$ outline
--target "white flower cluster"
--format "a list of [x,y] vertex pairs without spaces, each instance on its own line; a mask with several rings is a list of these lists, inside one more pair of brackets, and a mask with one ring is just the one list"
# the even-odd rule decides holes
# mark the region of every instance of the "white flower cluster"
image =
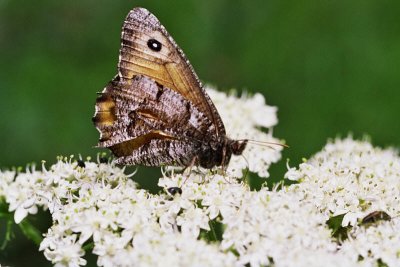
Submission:
[[[306,163],[301,164],[298,170],[290,169],[286,176],[299,177],[301,183],[269,190],[251,191],[243,182],[208,171],[195,169],[188,175],[169,173],[159,180],[159,184],[166,191],[177,188],[174,195],[163,193],[153,195],[141,189],[137,189],[134,182],[119,168],[110,163],[77,162],[62,158],[48,170],[38,171],[29,168],[24,174],[7,171],[1,173],[0,193],[9,204],[10,211],[15,211],[15,221],[19,222],[30,213],[36,212],[39,207],[48,209],[52,215],[53,225],[48,231],[40,247],[48,259],[58,266],[73,266],[86,265],[84,247],[92,242],[93,246],[92,254],[98,255],[98,266],[163,266],[167,265],[188,266],[259,266],[374,266],[379,260],[390,266],[398,266],[400,246],[399,221],[394,217],[389,221],[376,222],[368,226],[355,222],[347,240],[334,240],[326,223],[329,217],[337,214],[338,206],[350,207],[347,213],[355,211],[351,193],[367,194],[363,190],[372,192],[374,196],[380,195],[382,205],[376,206],[359,200],[359,208],[363,216],[373,210],[391,205],[398,197],[392,193],[399,189],[398,155],[392,150],[382,150],[372,147],[369,143],[344,139],[329,144]],[[213,233],[216,224],[222,225],[223,232],[219,242],[217,237],[211,240],[203,237],[202,233]],[[358,172],[351,172],[360,168],[368,174],[365,178]],[[397,206],[385,210],[392,215]],[[373,177],[378,179],[363,183],[366,178]],[[379,194],[370,188],[380,188]],[[335,196],[347,190],[345,195]],[[345,184],[342,175],[348,179]],[[350,204],[341,204],[346,200]]]
[[38,206],[50,210],[54,224],[48,231],[40,246],[47,259],[58,266],[78,266],[86,264],[84,246],[93,241],[93,254],[98,255],[98,266],[235,266],[236,258],[231,252],[223,251],[216,246],[197,239],[201,229],[209,229],[209,219],[207,210],[198,207],[188,199],[181,202],[186,209],[181,209],[178,199],[165,194],[153,195],[141,189],[137,189],[135,183],[124,174],[123,170],[109,163],[94,163],[86,160],[81,168],[76,161],[61,159],[48,170],[15,174],[9,171],[1,173],[1,182],[0,191],[8,203],[11,211],[15,211],[15,220],[18,224],[29,213],[36,213]]
[[355,227],[351,233],[350,238],[341,244],[341,250],[349,257],[355,258],[357,255],[365,261],[365,266],[375,266],[377,262],[381,261],[389,266],[400,266],[400,220],[395,218],[393,220],[377,222],[373,225],[363,225],[360,227]]
[[[331,142],[321,151],[297,168],[289,168],[286,177],[298,182],[289,186],[278,185],[272,190],[263,187],[260,191],[251,191],[241,178],[246,167],[252,171],[268,177],[268,166],[280,158],[280,146],[275,149],[251,145],[244,154],[249,164],[234,157],[227,174],[222,175],[214,170],[206,170],[194,167],[182,173],[174,173],[174,169],[168,169],[158,184],[164,191],[158,194],[151,194],[145,190],[139,189],[130,177],[112,163],[100,163],[62,158],[48,169],[43,166],[42,172],[28,167],[25,172],[7,171],[0,172],[0,197],[8,203],[10,212],[14,212],[15,223],[20,223],[27,215],[36,213],[38,208],[49,209],[53,223],[45,235],[40,247],[47,259],[57,266],[81,266],[86,264],[85,255],[89,250],[98,257],[97,264],[101,266],[329,266],[375,266],[379,263],[389,266],[400,266],[400,221],[395,218],[399,215],[400,159],[396,151],[389,149],[384,150],[372,147],[368,142],[355,141],[349,138]],[[210,93],[232,137],[278,142],[270,133],[264,135],[257,127],[272,127],[276,122],[276,110],[265,105],[263,98],[259,95],[239,99],[216,92],[210,89]],[[326,222],[336,215],[345,215],[341,226],[350,228],[347,239],[336,238]],[[387,212],[392,219],[378,220],[368,224],[360,222],[367,215],[377,211]]]
[[[265,188],[257,192],[248,192],[240,205],[236,214],[223,222],[227,225],[224,235],[224,238],[221,244],[223,248],[233,247],[240,255],[239,262],[244,265],[248,263],[252,266],[266,266],[275,264],[277,266],[290,266],[297,262],[299,267],[304,259],[304,253],[308,251],[313,251],[316,255],[320,252],[331,251],[335,251],[335,246],[330,237],[330,232],[325,223],[325,218],[315,208],[312,204],[303,201],[303,196],[289,192],[281,191],[269,191]],[[320,265],[314,263],[314,267]]]
[[[400,222],[398,217],[400,213],[400,158],[397,151],[393,149],[384,149],[373,147],[368,141],[356,141],[349,137],[342,140],[338,139],[327,144],[322,151],[318,153],[306,162],[301,164],[298,169],[290,168],[286,174],[287,178],[300,181],[300,183],[289,187],[288,190],[298,193],[304,193],[304,201],[312,202],[319,211],[329,217],[343,215],[342,227],[351,226],[348,239],[343,241],[339,240],[340,246],[339,253],[364,266],[376,266],[377,262],[382,262],[388,266],[400,266]],[[381,215],[367,223],[362,220],[375,213],[379,214],[383,212],[390,218]]]
[[[174,224],[174,218],[180,218],[185,217],[187,224],[194,224],[184,214],[198,206],[199,213],[197,223],[201,222],[203,217],[209,220],[215,220],[223,224],[224,230],[220,247],[224,251],[235,251],[238,256],[236,260],[236,266],[244,266],[248,264],[252,266],[320,266],[325,263],[326,257],[335,259],[336,243],[332,240],[330,231],[326,224],[327,218],[316,209],[314,204],[303,200],[306,198],[302,193],[292,192],[285,190],[269,190],[265,187],[259,191],[251,191],[248,186],[235,180],[228,181],[226,177],[214,174],[205,175],[209,180],[204,181],[205,174],[197,174],[193,172],[189,178],[178,175],[170,175],[161,179],[159,185],[166,189],[180,186],[183,194],[174,196],[170,208],[164,215],[172,219],[169,224]],[[332,260],[332,264],[327,266],[336,266],[338,262],[343,263],[350,262],[349,258],[343,256],[341,260]],[[320,261],[310,262],[309,257],[319,257]],[[175,214],[178,210],[182,214]]]
[[292,168],[286,173],[287,178],[302,181],[295,189],[301,191],[308,195],[307,199],[312,200],[319,209],[326,214],[335,216],[345,214],[342,225],[356,225],[358,220],[375,211],[384,211],[393,216],[400,215],[400,158],[396,150],[375,148],[367,141],[355,141],[349,138],[328,143],[323,150],[304,163],[300,164],[298,170]]
[[[272,127],[276,125],[278,121],[277,116],[277,107],[267,106],[263,95],[258,93],[253,96],[248,96],[244,94],[239,98],[232,94],[230,95],[217,91],[211,88],[207,88],[207,91],[214,103],[225,124],[226,131],[229,137],[233,139],[249,139],[250,141],[242,155],[233,157],[228,167],[227,173],[231,176],[236,177],[242,177],[244,169],[248,168],[252,172],[256,173],[261,177],[269,177],[268,169],[270,165],[277,162],[281,159],[281,154],[282,146],[274,144],[280,144],[281,141],[272,136]],[[268,129],[268,134],[260,129]],[[275,143],[270,145],[265,143]]]

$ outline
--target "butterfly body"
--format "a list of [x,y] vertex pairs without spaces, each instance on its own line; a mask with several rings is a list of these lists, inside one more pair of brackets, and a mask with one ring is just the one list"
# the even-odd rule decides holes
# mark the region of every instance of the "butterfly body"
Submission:
[[134,165],[138,164],[151,166],[172,165],[184,166],[199,165],[206,168],[211,168],[215,166],[227,166],[232,154],[241,154],[246,145],[247,141],[237,141],[229,139],[226,135],[223,123],[214,105],[203,88],[188,60],[155,16],[145,9],[141,8],[134,8],[128,15],[123,26],[122,38],[118,67],[118,73],[99,95],[96,101],[96,112],[93,118],[96,127],[100,133],[99,147],[108,147],[116,157],[119,164]]

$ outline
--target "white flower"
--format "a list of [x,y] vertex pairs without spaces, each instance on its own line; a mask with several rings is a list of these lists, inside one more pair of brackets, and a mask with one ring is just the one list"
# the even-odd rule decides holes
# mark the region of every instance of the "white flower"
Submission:
[[168,234],[162,235],[138,234],[133,241],[133,249],[129,251],[130,257],[129,264],[119,266],[147,266],[151,267],[156,266],[193,266],[197,267],[204,266],[216,267],[229,266],[239,266],[236,261],[236,257],[230,252],[221,252],[216,245],[208,244],[201,240],[194,239],[182,234]]
[[210,230],[210,228],[208,222],[208,217],[203,209],[198,208],[194,207],[189,208],[191,209],[186,210],[181,214],[178,216],[176,220],[178,225],[182,227],[182,232],[183,234],[187,234],[191,236],[196,237],[199,235],[200,229]]
[[84,252],[80,245],[76,241],[77,236],[75,235],[62,236],[63,234],[62,232],[58,232],[56,227],[52,229],[55,230],[48,233],[47,238],[42,243],[39,250],[44,250],[44,254],[48,260],[49,260],[57,266],[79,266],[86,265],[86,260],[82,258]]
[[216,218],[219,214],[225,219],[230,218],[235,215],[243,200],[243,196],[248,192],[249,188],[242,183],[238,183],[236,180],[228,181],[223,176],[217,175],[207,184],[205,186],[204,193],[201,198],[202,201],[201,204],[206,207],[209,214],[211,220]]
[[[261,177],[269,177],[268,169],[271,164],[280,161],[282,146],[277,145],[272,145],[268,146],[259,144],[261,142],[280,143],[280,141],[272,136],[272,127],[277,124],[277,108],[266,105],[264,97],[260,94],[249,96],[244,93],[240,99],[232,94],[230,95],[217,91],[209,87],[207,91],[214,103],[225,125],[227,135],[233,139],[247,139],[257,141],[256,143],[250,141],[241,156],[232,156],[227,172],[232,177],[243,177],[243,171],[247,168],[252,172],[256,173]],[[268,133],[261,131],[259,127],[268,128]]]
[[287,179],[294,181],[299,181],[302,177],[302,173],[298,171],[297,170],[295,167],[290,168],[289,163],[288,161],[286,165],[288,170],[287,172],[286,172],[284,177]]
[[[33,169],[31,170],[27,169],[28,173],[22,173],[18,175],[13,183],[8,184],[7,189],[8,190],[4,190],[4,193],[6,200],[9,204],[9,211],[15,211],[14,215],[14,219],[17,224],[21,222],[28,214],[36,214],[38,210],[37,205],[41,204],[40,191],[40,183],[39,183],[42,179],[42,173]],[[7,177],[11,177],[10,175]]]
[[340,251],[334,252],[329,252],[318,250],[298,250],[296,251],[288,251],[289,257],[281,260],[276,266],[282,266],[311,267],[335,267],[340,266],[363,267],[367,267],[377,266],[369,262],[370,263],[362,262],[357,262],[357,260],[347,255],[343,255]]
[[93,253],[99,256],[99,258],[97,262],[98,266],[115,266],[115,257],[118,257],[124,250],[131,238],[126,236],[121,236],[117,234],[113,234],[112,232],[105,232],[105,233],[98,242],[95,243],[95,247],[93,249]]
[[13,182],[15,178],[16,174],[16,172],[14,171],[7,170],[0,172],[0,196],[4,196],[9,187]]

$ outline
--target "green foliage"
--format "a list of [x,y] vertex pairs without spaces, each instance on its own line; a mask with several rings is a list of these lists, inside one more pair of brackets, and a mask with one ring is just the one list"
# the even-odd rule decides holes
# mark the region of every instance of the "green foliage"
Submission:
[[222,241],[223,230],[223,225],[217,218],[217,219],[216,219],[209,221],[210,231],[207,231],[201,230],[200,238],[205,240],[208,241],[215,242]]
[[[2,264],[8,264],[12,263],[19,266],[50,266],[49,262],[45,260],[43,254],[38,249],[43,238],[42,235],[49,226],[49,214],[40,213],[26,218],[17,225],[14,221],[14,212],[8,212],[8,205],[3,198],[0,198],[0,260]],[[20,257],[22,253],[25,257]]]
[[43,238],[41,232],[35,227],[26,219],[19,224],[18,225],[21,230],[28,239],[33,241],[37,246],[39,246]]
[[13,235],[12,234],[12,227],[14,222],[13,219],[13,213],[8,212],[8,206],[2,197],[1,199],[0,197],[0,220],[4,220],[6,225],[4,235],[4,240],[0,240],[1,243],[0,250],[4,250],[7,246],[8,242],[11,241]]
[[[13,225],[15,225],[14,220],[14,212],[9,212],[7,203],[2,199],[0,199],[0,220],[5,220],[6,227],[4,240],[2,242],[0,249],[4,250],[9,242],[11,241],[15,235],[13,233]],[[33,241],[38,248],[43,238],[41,233],[27,218],[18,224],[18,226],[21,231],[27,239]]]
[[345,214],[341,214],[341,215],[334,216],[330,218],[327,222],[328,226],[332,231],[332,237],[336,238],[338,240],[343,241],[347,239],[348,237],[348,233],[351,228],[352,227],[344,227],[341,225]]

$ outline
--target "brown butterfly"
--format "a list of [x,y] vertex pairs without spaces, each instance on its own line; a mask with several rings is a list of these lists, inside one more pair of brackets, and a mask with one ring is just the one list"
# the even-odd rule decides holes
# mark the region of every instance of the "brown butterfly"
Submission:
[[227,137],[223,123],[214,105],[207,94],[189,62],[182,51],[155,16],[143,8],[133,8],[125,19],[122,30],[122,42],[119,55],[118,73],[99,95],[96,101],[96,110],[93,121],[100,134],[99,147],[107,147],[112,151],[118,164],[157,166],[167,165],[186,166],[198,165],[206,168],[211,168],[215,166],[227,166],[232,154],[241,155],[246,146],[248,140],[232,140]]

